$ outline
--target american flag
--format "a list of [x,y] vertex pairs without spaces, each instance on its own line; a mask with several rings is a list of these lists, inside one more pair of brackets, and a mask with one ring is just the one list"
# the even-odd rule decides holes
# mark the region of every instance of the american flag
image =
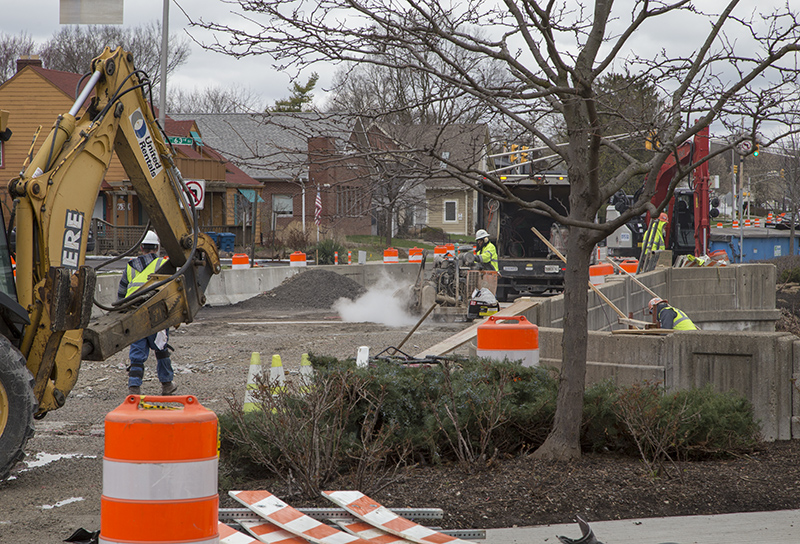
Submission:
[[319,189],[318,189],[315,202],[315,223],[318,227],[321,223],[322,206],[322,202],[321,195]]

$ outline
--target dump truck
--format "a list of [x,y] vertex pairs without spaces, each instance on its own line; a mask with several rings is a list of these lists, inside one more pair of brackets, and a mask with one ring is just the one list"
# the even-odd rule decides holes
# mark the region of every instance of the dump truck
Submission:
[[[133,55],[120,48],[113,51],[108,48],[91,62],[91,70],[70,111],[57,117],[49,135],[40,143],[36,141],[18,176],[8,183],[8,190],[15,203],[15,223],[0,231],[0,441],[0,480],[24,457],[24,447],[34,431],[33,421],[64,405],[77,380],[82,360],[102,361],[140,339],[167,328],[190,322],[205,302],[204,292],[212,276],[221,270],[217,249],[212,239],[199,231],[194,201],[173,160],[174,152],[148,101],[151,84],[147,74],[135,68]],[[169,259],[137,292],[106,307],[94,302],[96,271],[84,263],[91,216],[106,171],[114,153],[119,158]],[[7,234],[16,227],[16,270],[14,274]],[[106,312],[92,319],[93,304],[97,304]]]

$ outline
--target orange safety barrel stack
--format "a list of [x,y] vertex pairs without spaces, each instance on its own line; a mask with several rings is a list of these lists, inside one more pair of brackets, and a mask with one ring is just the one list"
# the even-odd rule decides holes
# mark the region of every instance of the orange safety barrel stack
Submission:
[[423,249],[415,247],[409,250],[409,254],[408,261],[410,263],[421,263],[422,261]]
[[733,220],[732,224],[732,228],[739,228],[739,221],[737,220]]
[[250,268],[249,263],[249,257],[245,254],[234,254],[232,257],[232,269],[245,269]]
[[530,322],[523,316],[499,317],[493,314],[482,324],[477,327],[477,356],[499,361],[506,360],[512,361],[519,360],[526,367],[539,366],[539,340],[538,327]]
[[[195,396],[152,397],[131,395],[105,418],[105,451],[103,465],[103,493],[101,497],[101,528],[99,542],[104,544],[175,543],[207,544],[218,542],[218,435],[216,414],[201,405]],[[149,402],[182,404],[182,408],[174,409],[167,404],[153,405]]]
[[384,264],[399,264],[399,253],[397,249],[391,248],[387,248],[384,252],[383,260]]
[[589,270],[590,282],[594,285],[599,285],[605,283],[606,276],[612,275],[614,271],[613,265],[605,263],[603,264],[591,265]]
[[307,266],[306,254],[297,250],[290,255],[290,267],[294,267]]

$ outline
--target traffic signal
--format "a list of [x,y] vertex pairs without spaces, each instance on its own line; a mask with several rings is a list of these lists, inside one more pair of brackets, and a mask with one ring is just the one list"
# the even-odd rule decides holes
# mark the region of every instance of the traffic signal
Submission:
[[[512,153],[509,157],[510,162],[513,163],[517,162],[518,158],[518,154]],[[519,147],[516,143],[511,145],[511,150],[512,152],[516,152]]]
[[529,147],[527,146],[522,146],[521,149],[521,162],[525,164],[528,160],[528,151]]
[[758,156],[760,151],[760,147],[758,143],[756,143],[754,147],[753,154],[754,158]]

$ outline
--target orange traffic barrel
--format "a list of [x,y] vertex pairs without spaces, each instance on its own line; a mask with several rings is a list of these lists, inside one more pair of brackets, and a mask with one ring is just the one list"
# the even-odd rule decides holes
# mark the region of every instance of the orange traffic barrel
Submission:
[[409,254],[408,261],[410,263],[421,263],[422,261],[423,249],[415,247],[409,250]]
[[[105,447],[103,465],[103,492],[101,498],[101,528],[99,542],[106,544],[183,543],[204,544],[218,541],[219,500],[218,495],[218,430],[216,414],[201,405],[195,396],[139,396],[131,395],[105,417]],[[181,404],[181,408],[172,408],[171,403]],[[166,403],[156,405],[151,402]]]
[[626,259],[619,264],[620,268],[625,271],[631,274],[635,274],[638,268],[638,260],[634,259]]
[[249,257],[245,254],[234,254],[232,257],[232,269],[245,269],[249,268]]
[[348,265],[352,264],[352,251],[348,251]]
[[439,257],[443,258],[446,256],[447,252],[447,247],[443,245],[439,245],[441,246],[435,246],[434,251],[434,258]]
[[399,264],[399,255],[398,250],[390,247],[384,250],[384,254],[383,259],[384,264]]
[[538,327],[530,322],[523,316],[517,316],[499,317],[491,314],[484,323],[478,326],[477,333],[477,356],[496,360],[519,360],[524,367],[539,366],[539,340]]
[[589,270],[590,282],[594,285],[599,285],[605,283],[606,276],[612,275],[614,271],[613,265],[605,263],[602,264],[592,265]]
[[449,243],[445,245],[446,249],[446,253],[452,257],[456,256],[455,255],[455,244]]
[[306,254],[297,250],[290,255],[290,266],[294,267],[307,266]]

